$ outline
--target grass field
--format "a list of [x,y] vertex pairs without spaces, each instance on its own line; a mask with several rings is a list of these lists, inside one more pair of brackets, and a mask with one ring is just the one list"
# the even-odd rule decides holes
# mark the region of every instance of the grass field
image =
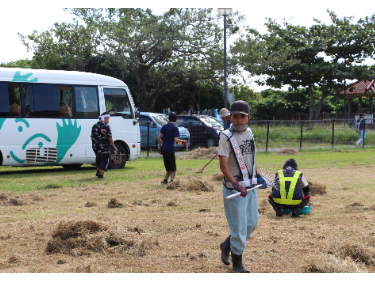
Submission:
[[[68,171],[58,167],[26,168],[0,167],[0,272],[209,272],[218,273],[233,272],[221,262],[219,244],[228,236],[229,231],[223,208],[218,160],[214,160],[205,168],[203,173],[197,173],[209,160],[205,159],[177,160],[178,173],[176,178],[181,182],[181,188],[169,189],[160,184],[165,172],[161,158],[130,161],[123,170],[113,170],[106,172],[104,181],[96,179],[94,166],[86,165],[78,170]],[[300,169],[309,181],[326,185],[327,193],[311,197],[311,214],[295,218],[290,216],[276,217],[267,200],[269,189],[257,191],[260,216],[257,228],[248,241],[243,257],[244,265],[253,273],[278,272],[375,272],[375,185],[374,181],[375,149],[355,149],[351,150],[335,150],[305,151],[296,155],[278,155],[271,153],[258,153],[257,166],[275,173],[289,157],[296,159]]]

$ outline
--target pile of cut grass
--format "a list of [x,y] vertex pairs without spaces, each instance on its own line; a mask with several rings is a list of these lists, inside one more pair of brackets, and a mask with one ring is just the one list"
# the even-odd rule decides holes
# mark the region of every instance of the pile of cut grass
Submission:
[[173,182],[169,183],[166,187],[166,189],[170,190],[189,191],[197,191],[210,192],[214,191],[214,187],[205,181],[204,181],[197,179],[193,179],[183,180],[175,179]]
[[91,252],[104,253],[125,252],[132,248],[133,248],[132,254],[136,254],[143,257],[146,253],[146,250],[158,245],[158,241],[153,241],[149,239],[143,239],[138,242],[126,237],[126,233],[120,233],[109,229],[109,227],[101,223],[89,220],[85,221],[60,222],[52,235],[52,239],[47,242],[46,252],[49,254],[59,253],[72,255],[75,256],[90,255]]

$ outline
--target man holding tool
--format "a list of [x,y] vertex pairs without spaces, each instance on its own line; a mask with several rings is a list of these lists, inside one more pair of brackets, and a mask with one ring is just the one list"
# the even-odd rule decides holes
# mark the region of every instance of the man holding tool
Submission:
[[[230,116],[233,125],[220,135],[218,154],[220,158],[220,168],[225,177],[223,181],[223,189],[224,207],[227,219],[230,229],[230,234],[223,243],[220,244],[221,254],[221,258],[225,265],[230,265],[229,253],[231,253],[234,271],[248,273],[251,272],[245,268],[242,263],[242,255],[246,245],[246,241],[251,234],[256,228],[259,216],[257,194],[256,187],[248,192],[247,189],[257,184],[263,184],[258,188],[268,188],[263,178],[257,173],[256,166],[254,135],[248,125],[250,119],[249,110],[249,105],[244,101],[240,100],[235,102],[231,105]],[[237,196],[225,199],[235,193],[240,193],[241,196]]]
[[[164,184],[168,183],[169,176],[171,180],[171,183],[174,179],[176,172],[175,149],[175,142],[182,142],[188,150],[187,141],[185,140],[181,140],[177,137],[179,137],[179,131],[175,124],[177,120],[177,116],[175,112],[171,112],[169,115],[169,123],[163,125],[157,138],[159,149],[159,153],[163,155],[164,167],[165,165],[166,173],[164,180],[160,183]],[[162,140],[162,136],[163,138],[163,143]]]
[[108,112],[104,112],[100,117],[99,115],[99,121],[93,125],[91,134],[92,144],[92,149],[94,150],[96,157],[96,165],[97,169],[96,176],[99,178],[104,178],[103,175],[105,171],[107,171],[111,154],[110,146],[113,146],[114,144],[112,137],[111,129],[109,125],[110,116]]

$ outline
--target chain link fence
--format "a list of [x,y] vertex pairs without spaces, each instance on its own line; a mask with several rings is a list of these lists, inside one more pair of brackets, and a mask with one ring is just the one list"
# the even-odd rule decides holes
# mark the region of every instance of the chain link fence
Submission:
[[[324,119],[324,120],[290,121],[281,120],[271,121],[250,121],[249,126],[254,132],[256,144],[259,151],[273,151],[285,148],[293,148],[298,150],[320,148],[338,148],[355,146],[359,138],[356,128],[355,120],[351,119]],[[366,125],[366,138],[364,139],[363,146],[371,146],[375,145],[375,129],[373,120],[366,120],[367,123],[373,123]]]
[[[321,120],[294,121],[282,120],[250,121],[249,126],[252,130],[255,136],[255,141],[258,152],[271,152],[278,151],[284,148],[293,148],[297,150],[327,148],[349,148],[355,146],[359,138],[356,128],[355,119],[325,119]],[[218,146],[218,138],[211,134],[210,135],[202,128],[196,128],[192,125],[186,127],[190,134],[190,143],[188,151],[200,147],[205,147]],[[363,142],[363,146],[375,146],[375,129],[374,120],[366,120],[366,136]],[[141,157],[161,157],[158,153],[158,148],[154,146],[146,146],[141,149]],[[176,156],[186,153],[185,149],[181,147],[176,147]],[[150,134],[144,136],[150,138]],[[147,143],[150,143],[150,139],[147,139]]]

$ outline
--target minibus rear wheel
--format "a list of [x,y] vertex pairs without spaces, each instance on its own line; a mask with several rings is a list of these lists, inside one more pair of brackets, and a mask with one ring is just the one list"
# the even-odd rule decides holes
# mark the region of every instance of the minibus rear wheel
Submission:
[[116,143],[115,145],[117,149],[116,151],[114,147],[111,147],[111,156],[108,168],[111,169],[120,169],[124,168],[127,159],[126,156],[125,147],[124,149],[123,145]]

